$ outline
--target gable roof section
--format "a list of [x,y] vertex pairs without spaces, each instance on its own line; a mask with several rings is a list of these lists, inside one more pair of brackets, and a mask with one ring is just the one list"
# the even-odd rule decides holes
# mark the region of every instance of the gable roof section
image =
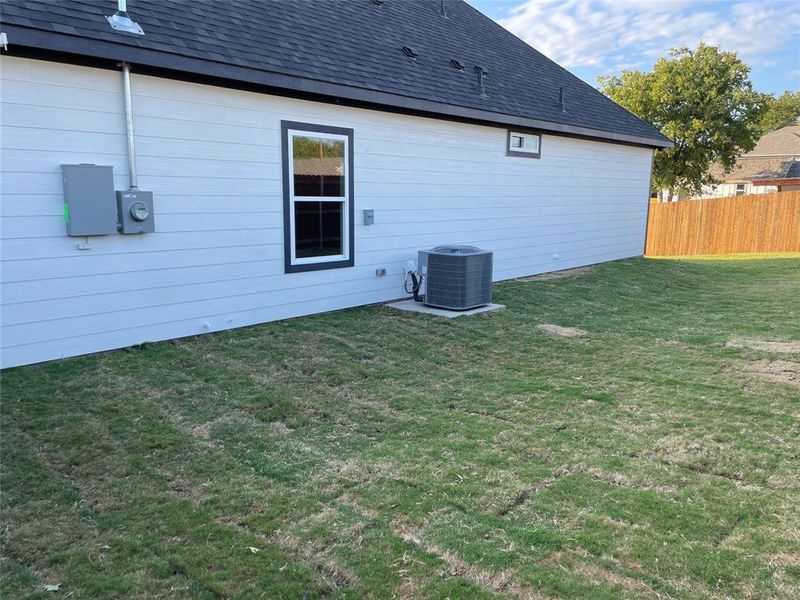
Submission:
[[735,165],[729,173],[725,173],[721,165],[716,163],[710,168],[710,174],[717,179],[727,182],[767,180],[771,181],[779,179],[796,177],[800,175],[788,175],[790,169],[797,169],[798,160],[800,160],[800,126],[787,126],[764,135],[758,141],[754,149],[738,158]]
[[786,156],[800,156],[800,126],[794,125],[781,128],[766,134],[759,139],[754,149],[742,156],[745,157]]
[[[130,63],[298,93],[305,93],[457,119],[501,124],[654,147],[668,147],[672,143],[652,126],[640,120],[461,0],[446,0],[447,17],[440,16],[440,2],[431,0],[327,0],[323,1],[251,0],[168,2],[161,0],[128,0],[128,13],[145,31],[144,37],[113,31],[104,17],[117,9],[113,0],[3,0],[0,10],[1,29],[8,33],[10,51],[16,46]],[[486,96],[481,95],[476,65],[486,68]],[[567,111],[560,110],[559,88],[565,88]],[[414,48],[418,57],[410,58],[401,51],[404,45]],[[459,71],[450,66],[452,58],[466,66]]]

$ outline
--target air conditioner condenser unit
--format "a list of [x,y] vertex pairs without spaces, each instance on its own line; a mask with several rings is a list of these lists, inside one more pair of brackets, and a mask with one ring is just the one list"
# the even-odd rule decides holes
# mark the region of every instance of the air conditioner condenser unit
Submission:
[[425,292],[424,303],[429,306],[455,310],[467,310],[492,303],[492,275],[493,251],[483,250],[473,246],[451,245],[449,246],[438,246],[432,249],[419,251],[418,260],[418,268],[422,278]]

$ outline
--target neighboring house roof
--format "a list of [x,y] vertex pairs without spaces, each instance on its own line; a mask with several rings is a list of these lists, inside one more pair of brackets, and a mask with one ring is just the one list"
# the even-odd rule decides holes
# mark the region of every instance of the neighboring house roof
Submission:
[[769,133],[760,138],[753,150],[741,156],[729,173],[725,173],[720,164],[712,165],[710,172],[716,179],[726,182],[735,182],[752,181],[764,179],[773,180],[789,177],[787,174],[790,168],[795,168],[795,161],[800,159],[800,126],[788,126]]
[[[657,147],[668,147],[672,143],[650,124],[645,123],[537,51],[462,0],[445,0],[446,18],[440,14],[441,2],[429,0],[250,0],[174,2],[159,0],[128,0],[128,14],[144,28],[144,37],[113,31],[104,17],[113,13],[116,4],[111,0],[3,0],[0,17],[12,53],[19,47],[132,63],[140,73],[152,68],[214,78],[213,83],[236,82],[313,97],[338,98],[352,103],[441,116],[448,118],[516,126]],[[476,65],[486,69],[485,96],[481,92]],[[559,104],[559,90],[565,89],[566,113]],[[417,56],[411,59],[403,51],[404,45],[413,49]],[[465,66],[459,70],[450,65],[454,59]]]
[[320,158],[295,158],[293,161],[295,175],[306,176],[337,176],[343,174],[344,165],[343,158],[322,157]]
[[797,125],[793,126],[788,126],[771,132],[761,137],[752,151],[747,153],[742,157],[758,156],[762,157],[767,156],[800,156],[800,126]]
[[771,176],[765,176],[753,179],[752,184],[756,186],[773,186],[800,185],[800,158],[785,163],[785,169],[782,173]]
[[794,162],[794,158],[773,158],[747,157],[738,159],[732,170],[728,173],[725,173],[720,165],[716,164],[711,167],[710,172],[715,178],[725,182],[739,182],[748,181],[761,178],[771,178],[784,176],[790,165]]

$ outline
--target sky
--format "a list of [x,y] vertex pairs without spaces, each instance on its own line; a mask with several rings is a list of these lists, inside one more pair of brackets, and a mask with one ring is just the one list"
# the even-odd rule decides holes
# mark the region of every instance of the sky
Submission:
[[693,48],[701,41],[734,51],[751,67],[751,79],[757,91],[781,94],[785,90],[800,90],[800,0],[466,0],[473,6],[582,79],[596,87],[598,75],[619,73],[623,69],[649,70],[657,58],[667,55],[670,48],[685,46]]

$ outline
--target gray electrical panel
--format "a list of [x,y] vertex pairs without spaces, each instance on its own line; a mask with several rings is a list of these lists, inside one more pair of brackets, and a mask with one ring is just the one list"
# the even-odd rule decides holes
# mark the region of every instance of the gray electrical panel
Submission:
[[104,235],[117,233],[117,214],[112,167],[86,164],[61,165],[64,191],[64,215],[68,236]]
[[154,231],[153,193],[149,192],[136,190],[117,191],[117,204],[119,220],[119,233],[127,234],[150,233]]

